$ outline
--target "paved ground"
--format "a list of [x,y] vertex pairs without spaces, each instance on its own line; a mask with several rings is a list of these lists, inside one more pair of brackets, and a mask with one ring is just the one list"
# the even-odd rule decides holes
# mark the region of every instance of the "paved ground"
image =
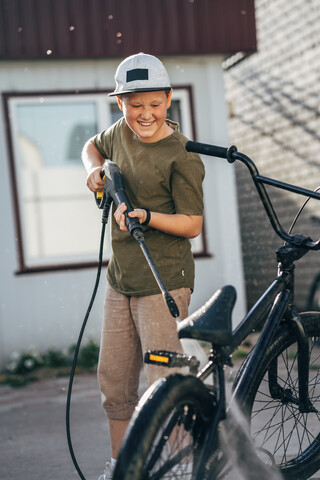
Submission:
[[[67,445],[65,423],[65,415],[66,395],[68,384],[68,378],[60,378],[53,380],[44,380],[19,389],[13,389],[9,387],[0,387],[0,441],[1,447],[0,480],[63,480],[79,478],[71,460]],[[71,424],[75,455],[86,479],[95,480],[103,470],[106,457],[109,446],[107,442],[107,429],[104,413],[101,408],[97,382],[94,375],[82,375],[75,379],[72,399],[71,414]]]
[[[68,384],[68,378],[59,378],[37,382],[19,389],[4,386],[0,386],[0,450],[1,454],[0,469],[0,480],[75,480],[79,478],[71,460],[67,445],[65,425],[65,415],[66,395]],[[100,402],[97,381],[95,375],[82,375],[75,378],[72,400],[71,413],[71,426],[75,455],[86,480],[96,480],[102,472],[104,467],[104,461],[110,457],[110,447],[108,443],[108,437],[107,426]],[[238,476],[234,476],[232,480],[238,480]]]

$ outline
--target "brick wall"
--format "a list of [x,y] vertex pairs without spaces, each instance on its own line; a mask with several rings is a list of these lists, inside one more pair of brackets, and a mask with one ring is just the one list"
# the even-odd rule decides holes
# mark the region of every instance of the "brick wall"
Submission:
[[[225,71],[225,78],[230,121],[231,142],[255,161],[261,174],[308,188],[313,190],[320,185],[320,0],[256,0],[256,11],[258,52]],[[248,305],[251,306],[275,275],[276,271],[275,251],[282,243],[269,227],[268,220],[244,166],[236,166],[244,264]],[[320,253],[312,252],[299,262],[296,269],[296,301],[299,308],[304,308],[309,287],[313,277],[320,269]],[[267,188],[283,227],[287,229],[304,200],[301,196],[286,192]],[[320,236],[320,201],[310,200],[294,231],[298,233],[309,234],[314,240]]]

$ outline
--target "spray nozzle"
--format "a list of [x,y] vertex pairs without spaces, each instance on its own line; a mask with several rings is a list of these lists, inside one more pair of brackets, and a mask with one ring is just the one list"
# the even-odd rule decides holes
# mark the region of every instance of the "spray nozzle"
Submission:
[[169,310],[171,314],[174,318],[178,318],[179,316],[179,310],[176,303],[173,298],[170,294],[169,292],[165,292],[163,295]]

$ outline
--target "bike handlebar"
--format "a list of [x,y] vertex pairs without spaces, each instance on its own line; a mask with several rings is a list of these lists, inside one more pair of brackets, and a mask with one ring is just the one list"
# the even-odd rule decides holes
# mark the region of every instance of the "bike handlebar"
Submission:
[[228,148],[207,144],[202,143],[198,142],[188,141],[186,144],[186,150],[201,154],[205,154],[205,155],[218,157],[227,159],[229,163],[233,163],[236,158],[233,158],[233,153],[237,151],[237,149],[234,145]]
[[188,141],[186,144],[186,150],[201,154],[205,154],[210,156],[214,156],[227,159],[227,148],[213,145],[205,144],[197,142]]
[[285,241],[297,247],[303,247],[312,250],[320,250],[320,237],[315,243],[311,238],[298,235],[292,235],[286,232],[281,225],[275,212],[273,206],[264,186],[266,184],[302,195],[320,200],[320,194],[313,191],[289,184],[270,178],[259,175],[258,169],[252,160],[245,155],[237,151],[237,147],[233,146],[227,148],[198,142],[188,141],[185,147],[187,151],[226,159],[230,164],[238,160],[245,164],[249,171],[253,181],[272,226],[277,235]]

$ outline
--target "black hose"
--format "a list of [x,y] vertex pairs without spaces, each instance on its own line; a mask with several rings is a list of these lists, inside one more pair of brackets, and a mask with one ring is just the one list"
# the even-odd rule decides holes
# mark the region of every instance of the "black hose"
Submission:
[[[81,479],[86,480],[79,466],[75,456],[72,444],[70,429],[70,409],[72,389],[75,372],[81,343],[85,328],[95,299],[99,284],[101,272],[103,255],[103,248],[106,224],[107,224],[111,202],[109,201],[105,201],[99,204],[99,208],[103,208],[102,225],[97,273],[95,284],[89,305],[81,328],[75,350],[70,376],[67,395],[66,412],[66,429],[68,446],[73,463]],[[147,248],[144,242],[144,238],[142,228],[139,221],[135,218],[127,217],[132,223],[126,223],[129,231],[133,237],[139,244],[163,295],[165,301],[172,316],[176,319],[179,315],[179,310],[174,300],[165,287]]]
[[100,244],[99,253],[99,257],[97,273],[95,284],[89,305],[82,325],[76,346],[70,375],[67,397],[66,412],[66,429],[68,445],[71,457],[74,465],[79,475],[82,480],[86,480],[79,466],[75,456],[72,444],[70,429],[70,408],[72,389],[75,372],[76,367],[81,343],[83,335],[87,322],[89,316],[95,299],[99,284],[102,266],[103,252],[103,248],[106,224],[104,221],[102,225]]

